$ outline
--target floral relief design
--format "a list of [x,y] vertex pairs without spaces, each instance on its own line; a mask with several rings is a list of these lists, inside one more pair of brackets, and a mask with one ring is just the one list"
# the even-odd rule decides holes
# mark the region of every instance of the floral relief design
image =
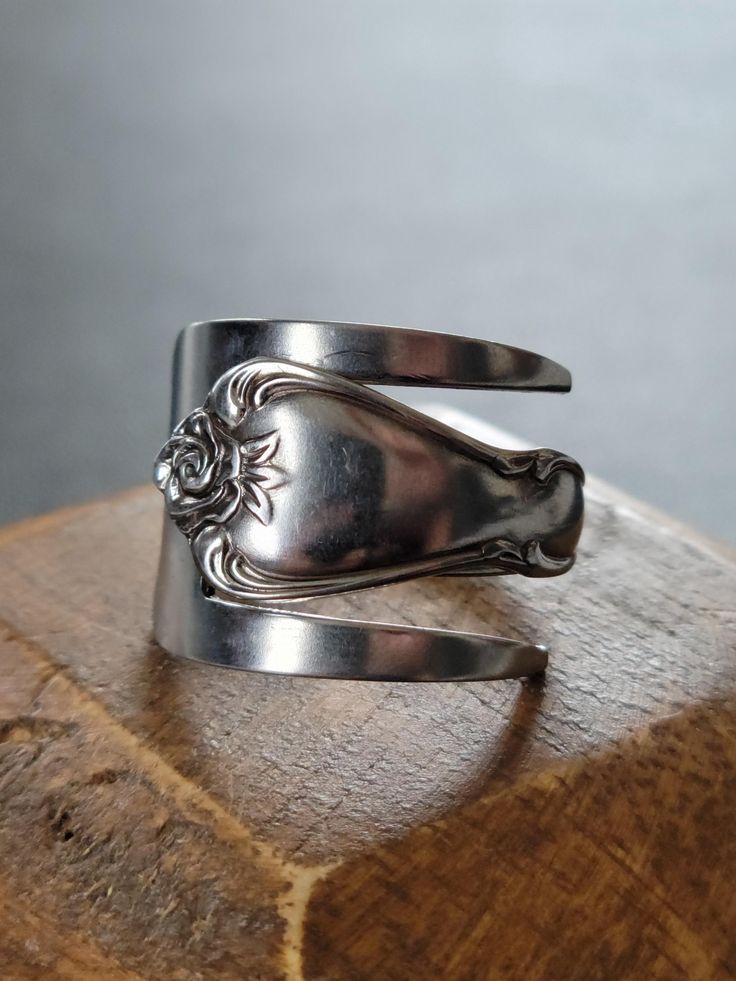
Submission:
[[[434,452],[437,440],[503,479],[547,483],[557,471],[570,471],[582,485],[583,473],[576,461],[553,450],[506,451],[472,441],[407,408],[402,409],[369,388],[328,372],[280,360],[252,359],[228,370],[216,381],[205,402],[178,425],[156,459],[154,481],[164,495],[168,513],[189,540],[194,561],[205,582],[222,597],[245,602],[264,599],[295,599],[336,593],[432,574],[520,574],[532,576],[560,575],[573,565],[578,528],[570,524],[571,546],[564,555],[545,554],[544,541],[532,536],[525,542],[503,536],[486,541],[458,542],[456,547],[418,553],[395,565],[358,567],[347,571],[339,566],[315,566],[313,575],[294,576],[266,562],[263,568],[257,564],[258,549],[248,555],[253,527],[240,529],[240,522],[256,520],[264,525],[273,524],[271,542],[277,542],[281,558],[289,559],[289,549],[298,547],[293,536],[281,535],[279,510],[274,514],[274,500],[284,506],[285,528],[289,528],[288,488],[281,503],[272,492],[290,482],[293,499],[300,499],[299,471],[315,462],[317,467],[329,468],[334,442],[315,433],[309,446],[294,442],[289,426],[303,409],[303,396],[329,396],[326,424],[342,426],[340,413],[359,414],[368,424],[373,416],[390,419],[419,438],[431,439]],[[330,534],[330,503],[316,498],[314,534]],[[277,414],[261,410],[276,402],[282,410]],[[400,505],[411,509],[411,494]],[[279,429],[253,434],[271,428],[277,418]],[[380,487],[369,493],[384,493]]]
[[240,481],[243,491],[243,506],[265,526],[271,521],[273,507],[271,495],[267,492],[277,489],[285,483],[284,472],[272,461],[279,445],[278,433],[272,432],[249,439],[240,445],[241,464],[240,471]]
[[206,524],[223,524],[235,515],[241,505],[265,525],[271,519],[272,505],[268,491],[280,485],[281,471],[271,463],[278,446],[278,433],[270,433],[239,443],[205,409],[196,409],[178,425],[156,459],[154,470],[154,483],[164,495],[168,512],[179,528],[191,540]]

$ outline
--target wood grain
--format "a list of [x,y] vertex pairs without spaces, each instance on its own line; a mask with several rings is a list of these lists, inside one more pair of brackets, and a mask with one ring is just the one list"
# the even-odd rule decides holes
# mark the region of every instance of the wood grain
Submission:
[[726,552],[592,481],[579,563],[571,575],[550,582],[428,580],[309,605],[325,612],[482,630],[547,642],[551,666],[543,683],[416,685],[343,683],[239,674],[171,660],[150,641],[150,608],[160,528],[160,498],[147,488],[9,527],[0,533],[0,978],[259,979],[723,979],[736,977],[736,565]]

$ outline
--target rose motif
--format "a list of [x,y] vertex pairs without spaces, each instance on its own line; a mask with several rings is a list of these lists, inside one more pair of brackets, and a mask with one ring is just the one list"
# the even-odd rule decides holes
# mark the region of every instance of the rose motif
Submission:
[[235,513],[241,501],[242,491],[240,480],[241,458],[239,445],[218,427],[210,415],[202,409],[196,409],[178,425],[157,457],[154,470],[154,482],[164,495],[168,512],[182,532],[191,539],[205,523],[224,523]]

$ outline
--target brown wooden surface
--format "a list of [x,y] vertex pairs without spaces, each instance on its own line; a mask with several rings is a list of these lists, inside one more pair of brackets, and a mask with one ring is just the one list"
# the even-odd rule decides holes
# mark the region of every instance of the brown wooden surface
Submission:
[[703,979],[736,977],[736,570],[729,554],[591,481],[579,564],[569,576],[548,582],[429,580],[320,603],[319,610],[496,632],[548,642],[553,655],[544,683],[416,685],[341,683],[238,674],[171,660],[150,641],[150,607],[162,515],[156,491],[138,490],[7,528],[0,535],[0,979],[16,979],[413,979]]

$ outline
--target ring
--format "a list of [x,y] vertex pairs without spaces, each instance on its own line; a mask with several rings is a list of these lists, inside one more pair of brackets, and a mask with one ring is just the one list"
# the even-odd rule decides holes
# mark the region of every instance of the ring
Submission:
[[171,653],[216,665],[281,674],[369,680],[430,681],[517,678],[542,672],[548,653],[541,645],[477,634],[324,617],[272,606],[432,575],[477,576],[513,574],[537,577],[562,575],[572,567],[583,520],[583,470],[573,458],[550,449],[503,450],[475,440],[369,387],[379,384],[569,392],[571,375],[558,364],[536,354],[500,344],[432,332],[359,324],[270,320],[224,320],[191,325],[179,334],[174,357],[172,433],[155,461],[154,482],[164,496],[166,515],[154,613],[155,640]]

